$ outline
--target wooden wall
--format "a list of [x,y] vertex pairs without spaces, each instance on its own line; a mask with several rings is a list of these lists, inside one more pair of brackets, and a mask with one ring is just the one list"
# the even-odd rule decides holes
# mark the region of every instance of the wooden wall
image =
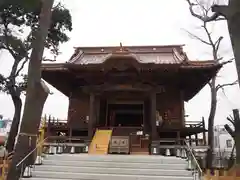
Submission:
[[184,110],[184,104],[182,98],[181,100],[181,95],[180,90],[179,90],[175,88],[166,88],[166,91],[162,93],[157,94],[157,104],[156,102],[157,109],[160,113],[161,116],[164,117],[164,113],[167,112],[168,116],[167,115],[168,119],[164,119],[170,127],[171,126],[180,126],[184,124],[183,120],[184,120],[183,116]]
[[69,98],[69,102],[68,119],[69,124],[73,129],[78,128],[87,128],[86,117],[87,116],[89,116],[89,99],[90,101],[89,95],[81,93],[73,93],[71,97]]
[[[176,88],[166,88],[166,92],[158,93],[156,97],[156,101],[157,109],[160,113],[161,116],[164,117],[164,113],[168,111],[168,119],[167,119],[165,124],[171,127],[178,126],[178,127],[184,124],[184,106],[180,91]],[[89,95],[81,93],[73,93],[71,97],[70,99],[69,97],[69,103],[68,120],[69,124],[73,129],[76,128],[87,128],[86,117],[87,116],[89,116],[89,108],[90,104],[89,99],[90,101]],[[142,100],[147,98],[136,93],[135,95],[138,95],[138,98]],[[129,99],[133,99],[137,97],[133,95],[129,97],[127,98]],[[146,116],[149,116],[147,112],[145,115],[145,119],[149,119]],[[108,97],[105,96],[103,99],[111,97],[109,93]],[[105,121],[105,115],[103,120]],[[101,113],[98,115],[101,116]]]

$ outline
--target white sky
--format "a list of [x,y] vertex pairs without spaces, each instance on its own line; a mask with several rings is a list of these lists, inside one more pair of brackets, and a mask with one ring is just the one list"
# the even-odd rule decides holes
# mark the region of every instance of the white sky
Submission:
[[[58,57],[58,62],[64,62],[68,60],[74,51],[72,47],[81,46],[102,46],[119,45],[121,41],[123,45],[155,45],[178,44],[185,44],[185,50],[190,58],[194,60],[201,59],[211,59],[211,49],[200,43],[196,40],[191,39],[183,29],[190,31],[199,35],[203,35],[199,27],[199,22],[190,15],[187,3],[183,0],[142,0],[140,1],[134,0],[61,0],[70,10],[73,18],[73,30],[69,35],[71,40],[61,46],[61,50],[62,54]],[[240,92],[238,86],[225,88],[225,94],[220,91],[218,95],[218,105],[215,124],[222,124],[226,122],[226,116],[230,115],[232,108],[240,108]],[[201,116],[208,117],[210,106],[210,99],[209,88],[205,87],[201,92],[190,101],[185,104],[186,112],[189,116],[188,120],[201,120]],[[59,118],[67,118],[68,98],[51,87],[54,94],[48,98],[44,108],[44,113],[52,115]],[[221,53],[226,59],[232,57],[226,22],[219,22],[212,27],[214,37],[224,36],[223,43],[221,49]],[[224,68],[219,75],[219,82],[229,83],[237,80],[235,64],[233,63]],[[0,94],[0,113],[7,117],[11,118],[14,111],[10,97],[4,94]],[[11,57],[5,52],[1,52],[0,57],[0,71],[7,75],[12,65]]]

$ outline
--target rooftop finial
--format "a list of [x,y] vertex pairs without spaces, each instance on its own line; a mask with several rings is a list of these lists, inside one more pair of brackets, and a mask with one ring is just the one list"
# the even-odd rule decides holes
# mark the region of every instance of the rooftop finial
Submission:
[[120,51],[123,51],[123,47],[121,41],[120,44]]

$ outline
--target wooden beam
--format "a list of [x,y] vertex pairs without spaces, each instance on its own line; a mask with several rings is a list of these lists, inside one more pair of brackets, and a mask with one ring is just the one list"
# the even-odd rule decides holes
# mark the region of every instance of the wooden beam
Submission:
[[103,83],[105,84],[97,85],[92,85],[88,86],[80,87],[81,90],[85,92],[96,91],[96,92],[111,91],[143,91],[147,92],[152,90],[153,89],[154,89],[156,93],[164,93],[166,91],[166,87],[162,85],[160,85],[153,87],[152,85],[148,84],[139,83],[131,84],[115,84]]

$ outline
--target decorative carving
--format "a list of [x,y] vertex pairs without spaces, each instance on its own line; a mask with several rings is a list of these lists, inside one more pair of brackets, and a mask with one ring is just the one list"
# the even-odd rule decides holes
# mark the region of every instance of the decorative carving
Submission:
[[120,44],[120,51],[124,50],[123,49],[121,41]]
[[129,53],[130,52],[129,49],[123,47],[121,41],[120,43],[120,48],[113,49],[112,54],[116,54]]

